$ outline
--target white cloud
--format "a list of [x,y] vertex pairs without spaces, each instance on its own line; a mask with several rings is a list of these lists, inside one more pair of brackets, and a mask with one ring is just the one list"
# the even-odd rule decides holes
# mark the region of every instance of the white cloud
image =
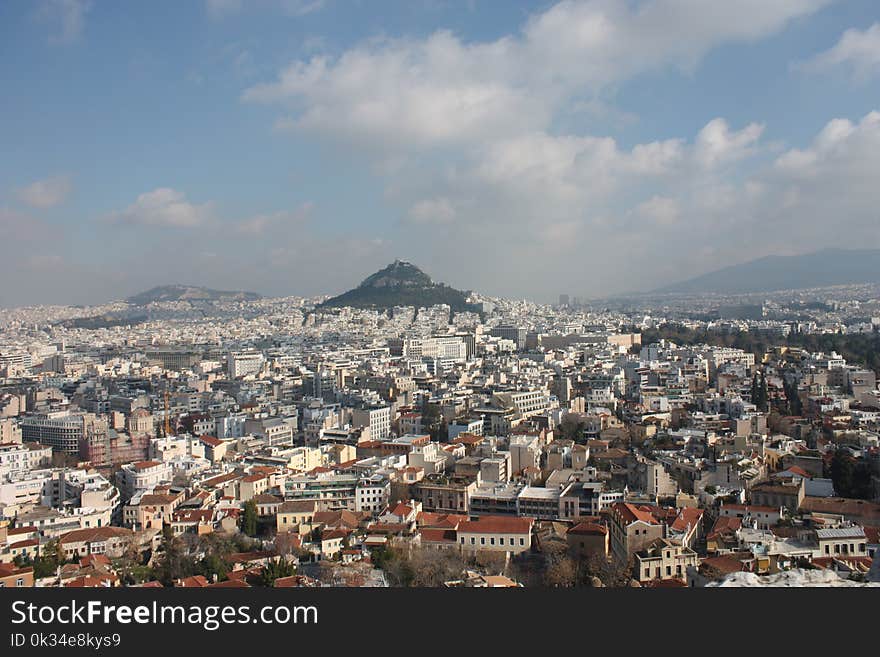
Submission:
[[59,175],[42,180],[36,181],[18,190],[18,198],[24,203],[34,208],[45,209],[56,206],[63,202],[73,188],[69,175]]
[[438,31],[424,39],[377,39],[348,50],[336,58],[321,56],[295,61],[281,71],[275,81],[252,86],[242,94],[245,101],[286,104],[293,112],[286,122],[304,131],[382,149],[470,143],[547,129],[555,115],[571,101],[587,102],[608,85],[647,71],[669,66],[690,67],[711,48],[728,43],[758,39],[780,30],[793,19],[811,13],[831,0],[742,0],[734,4],[726,0],[651,0],[637,5],[623,0],[597,0],[577,2],[566,0],[529,19],[518,34],[486,42],[466,43],[449,31]]
[[422,199],[411,206],[408,215],[410,221],[416,224],[445,224],[452,223],[456,217],[456,210],[451,201],[446,198]]
[[108,221],[120,224],[141,225],[186,228],[201,226],[213,220],[213,203],[207,203],[199,205],[189,203],[183,193],[170,188],[158,188],[152,191],[139,195],[135,202],[122,211],[114,213],[107,217]]
[[875,23],[865,30],[850,29],[844,32],[840,39],[832,48],[817,55],[806,63],[805,69],[815,71],[823,71],[842,66],[850,67],[857,79],[866,80],[880,73],[880,23]]
[[77,41],[81,36],[85,28],[85,19],[93,4],[91,0],[42,0],[39,10],[39,18],[53,25],[57,32],[51,35],[49,39],[51,43],[67,44]]
[[507,81],[507,49],[504,43],[470,46],[464,45],[449,32],[438,32],[424,41],[399,40],[370,44],[348,51],[336,60],[323,56],[295,62],[281,72],[276,82],[257,85],[245,91],[243,97],[246,101],[291,103],[300,110],[286,122],[288,126],[351,142],[370,144],[381,149],[394,147],[408,149],[482,139],[488,136],[510,134],[542,124],[549,119],[544,100]]
[[[300,17],[321,10],[326,4],[325,0],[260,0],[249,4],[276,9],[289,16]],[[210,18],[217,20],[236,14],[242,11],[245,5],[244,0],[205,0],[206,11]]]
[[[783,153],[778,164],[766,164],[775,144],[763,142],[765,127],[760,121],[735,126],[718,116],[693,134],[625,146],[612,137],[572,131],[564,126],[589,124],[593,114],[604,113],[617,85],[640,74],[673,68],[689,72],[713,47],[762,39],[828,4],[831,0],[744,0],[740,2],[697,0],[566,0],[526,20],[518,32],[492,41],[469,42],[446,30],[418,39],[377,38],[335,55],[294,60],[273,80],[245,89],[242,100],[279,106],[277,127],[319,139],[343,143],[349,153],[370,157],[385,185],[385,200],[405,217],[394,246],[442,264],[442,253],[457,252],[456,283],[490,292],[540,295],[561,280],[582,279],[584,287],[609,292],[661,284],[641,267],[620,267],[621,259],[656,258],[660,241],[677,244],[706,267],[772,245],[764,240],[758,248],[747,230],[773,236],[779,244],[798,226],[788,207],[815,214],[801,205],[804,195],[782,193],[798,184],[781,171],[784,162],[818,157],[812,151],[833,146],[846,136],[846,123],[829,125],[807,154]],[[662,263],[667,273],[681,270],[681,264]],[[819,236],[801,231],[804,242]],[[572,257],[548,257],[563,250]],[[432,249],[422,248],[429,233]]]
[[269,214],[261,214],[250,217],[239,223],[236,227],[237,232],[250,235],[262,235],[268,230],[277,230],[282,227],[301,226],[310,216],[314,207],[311,201],[303,204],[294,211],[281,211]]
[[754,146],[763,132],[764,125],[753,123],[738,131],[732,133],[725,119],[717,118],[708,123],[698,134],[695,149],[695,159],[701,166],[709,168],[729,162],[738,160],[753,153]]
[[656,195],[636,206],[636,213],[641,217],[661,226],[669,226],[675,224],[680,215],[680,210],[679,203],[676,199]]

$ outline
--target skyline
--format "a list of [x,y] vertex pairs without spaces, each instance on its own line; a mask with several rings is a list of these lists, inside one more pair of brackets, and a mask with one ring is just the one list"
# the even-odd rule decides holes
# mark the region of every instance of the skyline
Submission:
[[561,292],[596,297],[657,287],[765,255],[807,253],[828,246],[880,247],[876,231],[880,134],[880,10],[867,1],[794,0],[738,4],[669,0],[538,3],[432,2],[381,4],[281,0],[168,3],[123,7],[97,1],[61,0],[40,3],[10,2],[0,7],[2,70],[8,101],[0,111],[0,230],[6,239],[0,274],[8,282],[0,306],[100,303],[171,283],[255,291],[268,296],[334,294],[397,258],[415,263],[439,282],[492,295],[551,301]]

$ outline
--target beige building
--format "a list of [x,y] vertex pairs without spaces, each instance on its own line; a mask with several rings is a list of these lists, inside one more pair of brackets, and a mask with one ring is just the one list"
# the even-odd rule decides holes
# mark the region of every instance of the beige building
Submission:
[[463,552],[470,553],[481,551],[486,551],[516,554],[529,551],[531,546],[534,519],[517,517],[501,516],[483,516],[476,520],[461,522],[457,528],[456,537],[460,548]]
[[70,560],[91,554],[105,554],[110,557],[120,557],[125,553],[132,541],[133,533],[130,529],[115,527],[101,527],[97,528],[76,530],[65,534],[59,538],[59,545],[66,559]]
[[640,582],[675,579],[685,581],[688,567],[696,568],[699,564],[699,559],[697,553],[691,549],[671,540],[661,538],[656,540],[647,547],[635,553],[635,562],[633,570],[634,577]]
[[276,530],[278,533],[285,532],[291,532],[300,533],[301,528],[310,531],[316,509],[316,502],[312,500],[303,500],[301,501],[287,501],[282,503],[278,508],[276,516]]
[[625,503],[614,503],[610,509],[609,520],[610,548],[613,554],[620,562],[625,563],[638,551],[646,548],[656,540],[664,537],[664,525],[652,515],[650,507]]
[[606,559],[609,555],[609,532],[606,526],[594,522],[584,521],[569,528],[565,535],[571,553],[580,559],[588,560],[595,557]]

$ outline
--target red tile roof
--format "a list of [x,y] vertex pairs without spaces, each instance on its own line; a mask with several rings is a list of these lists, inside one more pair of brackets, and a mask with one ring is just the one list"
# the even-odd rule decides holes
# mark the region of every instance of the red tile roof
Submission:
[[458,533],[506,534],[530,534],[534,522],[533,518],[514,517],[502,516],[483,516],[474,521],[465,521],[459,524]]

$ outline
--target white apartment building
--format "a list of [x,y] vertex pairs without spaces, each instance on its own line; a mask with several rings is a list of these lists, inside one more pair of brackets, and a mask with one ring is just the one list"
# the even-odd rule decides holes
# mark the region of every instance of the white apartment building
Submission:
[[128,500],[137,492],[151,490],[160,484],[170,482],[172,478],[172,466],[168,463],[153,460],[124,464],[117,474],[117,482],[124,499]]
[[261,353],[230,353],[227,360],[229,377],[234,379],[257,374],[261,371],[265,359]]
[[52,448],[34,443],[25,443],[23,444],[0,444],[0,475],[7,473],[28,472],[32,470],[51,466]]
[[352,426],[355,428],[368,427],[370,431],[370,436],[371,440],[383,440],[387,439],[390,433],[391,419],[391,409],[387,406],[377,406],[358,409],[353,409],[352,414]]
[[367,512],[371,513],[375,516],[387,507],[391,492],[391,483],[387,478],[381,475],[375,475],[362,479],[358,483],[355,490],[355,511],[360,512]]

